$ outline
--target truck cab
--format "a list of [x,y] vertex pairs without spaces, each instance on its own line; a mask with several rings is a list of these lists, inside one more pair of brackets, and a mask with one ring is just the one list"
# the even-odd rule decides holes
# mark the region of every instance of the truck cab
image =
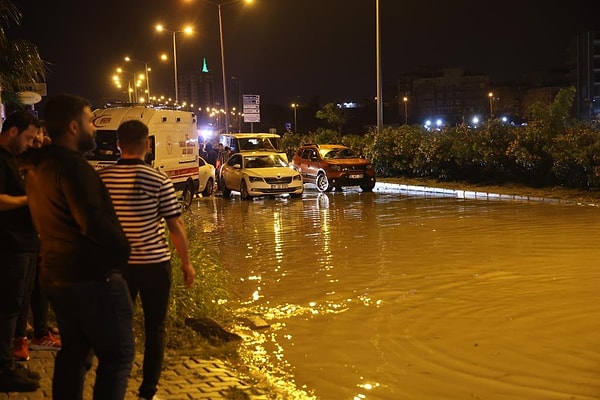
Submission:
[[94,110],[94,124],[96,128],[96,148],[86,154],[86,158],[97,170],[113,164],[120,158],[120,152],[117,146],[117,129],[121,123],[130,120],[140,120],[148,126],[151,149],[146,158],[147,163],[168,176],[174,184],[175,190],[181,193],[181,200],[185,208],[190,206],[194,195],[198,192],[199,184],[198,135],[196,117],[193,113],[177,110],[139,106],[131,107],[111,107]]

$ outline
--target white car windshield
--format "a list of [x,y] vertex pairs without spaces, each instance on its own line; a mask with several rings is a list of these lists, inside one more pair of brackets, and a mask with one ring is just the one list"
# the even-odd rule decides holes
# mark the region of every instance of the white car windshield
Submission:
[[252,156],[248,156],[244,158],[245,168],[263,168],[282,167],[286,167],[289,165],[279,155],[273,154],[274,155]]

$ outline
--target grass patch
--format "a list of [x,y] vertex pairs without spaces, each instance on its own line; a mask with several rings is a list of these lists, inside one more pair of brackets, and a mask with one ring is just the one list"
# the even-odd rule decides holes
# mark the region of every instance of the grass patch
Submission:
[[[166,325],[167,336],[165,344],[167,351],[176,350],[185,350],[187,355],[194,355],[207,359],[212,357],[229,360],[237,361],[237,343],[224,343],[219,346],[213,346],[208,341],[185,324],[186,318],[201,317],[208,317],[213,319],[226,329],[233,323],[234,313],[229,306],[231,298],[229,288],[230,276],[220,263],[217,256],[208,251],[199,236],[193,228],[194,223],[189,212],[183,215],[187,229],[190,258],[196,271],[195,284],[190,288],[185,288],[181,271],[181,263],[173,246],[170,244],[172,255],[172,280],[171,293]],[[134,330],[137,349],[143,349],[144,341],[143,313],[139,299],[135,304]]]

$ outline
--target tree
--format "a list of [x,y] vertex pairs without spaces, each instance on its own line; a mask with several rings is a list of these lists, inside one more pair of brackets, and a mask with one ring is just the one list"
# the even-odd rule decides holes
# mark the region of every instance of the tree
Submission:
[[338,134],[342,135],[341,134],[344,126],[346,122],[344,111],[334,103],[328,103],[320,110],[316,114],[316,118],[324,120],[337,130]]
[[[16,6],[9,0],[0,0],[0,54],[3,54],[0,58],[0,103],[5,102],[17,106],[22,106],[16,95],[25,85],[38,82],[44,81],[46,72],[46,63],[41,59],[36,45],[29,41],[20,39],[9,41],[6,30],[12,26],[19,26],[22,19],[22,15]],[[1,99],[3,94],[4,100]]]

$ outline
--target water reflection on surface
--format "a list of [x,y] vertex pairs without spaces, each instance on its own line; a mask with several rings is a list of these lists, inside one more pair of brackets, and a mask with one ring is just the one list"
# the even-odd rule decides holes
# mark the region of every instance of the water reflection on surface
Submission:
[[200,200],[194,215],[196,226],[206,232],[202,239],[233,277],[233,289],[240,300],[240,308],[263,315],[272,326],[254,339],[257,355],[270,369],[286,375],[320,399],[600,399],[600,271],[597,264],[600,221],[598,208],[573,205],[403,197],[395,194],[348,192],[321,194],[307,191],[302,199],[261,199],[248,202],[214,197]]

